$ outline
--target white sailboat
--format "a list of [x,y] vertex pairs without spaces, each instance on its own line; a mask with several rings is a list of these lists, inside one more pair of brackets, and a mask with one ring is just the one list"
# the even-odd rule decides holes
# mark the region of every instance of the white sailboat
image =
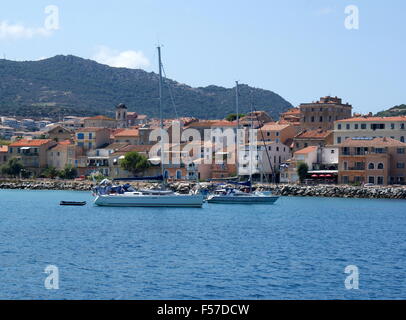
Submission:
[[[204,195],[197,191],[193,194],[181,194],[168,190],[161,189],[159,190],[143,190],[137,191],[130,188],[126,190],[120,189],[116,192],[106,192],[107,188],[96,188],[95,191],[96,196],[94,203],[99,206],[140,207],[202,207],[204,199]],[[158,47],[159,71],[159,90],[160,112],[160,127],[163,131],[162,106],[162,71],[161,52],[160,47]],[[164,175],[163,148],[161,148],[161,168],[162,174],[162,179]]]
[[[207,202],[212,203],[235,204],[272,204],[276,202],[279,197],[273,195],[269,192],[252,192],[252,153],[251,142],[250,144],[249,152],[250,154],[250,167],[249,192],[243,192],[235,188],[223,189],[216,190],[213,194],[208,196]],[[239,125],[239,110],[238,87],[238,82],[236,82],[236,102],[237,124],[237,145],[236,149],[237,155],[236,159],[239,159],[239,137],[238,133]],[[238,171],[238,160],[237,162],[237,173]]]

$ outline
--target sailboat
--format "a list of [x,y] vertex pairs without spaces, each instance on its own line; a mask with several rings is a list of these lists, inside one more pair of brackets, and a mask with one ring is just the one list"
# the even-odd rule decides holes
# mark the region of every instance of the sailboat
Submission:
[[[248,192],[244,192],[239,190],[235,188],[224,188],[216,190],[213,194],[208,196],[207,202],[212,203],[235,204],[272,204],[276,202],[279,197],[273,195],[269,192],[264,192],[252,191],[252,143],[249,144],[250,164],[250,177],[248,183],[235,183],[238,184],[245,184],[249,186]],[[239,159],[239,136],[238,132],[239,128],[239,115],[238,82],[236,82],[236,103],[237,125],[237,144],[236,149],[237,157],[235,158]],[[237,162],[237,172],[239,167],[238,164],[238,159]],[[251,130],[252,128],[252,122],[251,124]]]
[[[157,190],[135,190],[129,185],[119,186],[113,187],[111,182],[107,180],[103,181],[99,186],[94,189],[95,198],[94,203],[99,206],[141,207],[202,207],[204,199],[204,196],[198,190],[193,194],[180,194],[164,188],[165,183],[164,174],[163,147],[161,144],[161,168],[162,174],[156,180],[162,180],[161,189]],[[162,74],[161,49],[158,45],[159,73],[159,90],[160,112],[160,127],[163,131],[162,104]]]

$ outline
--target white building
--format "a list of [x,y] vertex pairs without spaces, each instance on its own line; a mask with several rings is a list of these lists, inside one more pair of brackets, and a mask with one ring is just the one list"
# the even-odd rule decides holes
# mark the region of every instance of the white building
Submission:
[[339,144],[350,138],[381,138],[385,137],[394,139],[405,143],[406,135],[406,116],[384,117],[370,117],[364,116],[362,117],[357,117],[335,121],[334,126],[334,143]]

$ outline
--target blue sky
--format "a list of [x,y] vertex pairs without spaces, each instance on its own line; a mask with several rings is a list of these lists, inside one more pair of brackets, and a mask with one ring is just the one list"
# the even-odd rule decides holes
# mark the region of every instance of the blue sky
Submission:
[[[0,3],[0,55],[12,60],[35,60],[60,54],[72,54],[86,58],[90,58],[115,66],[140,67],[148,71],[156,71],[157,65],[156,44],[163,44],[163,60],[168,77],[193,86],[205,86],[211,84],[232,87],[235,80],[276,92],[295,105],[315,100],[324,95],[336,95],[351,103],[356,111],[365,113],[369,111],[376,112],[385,108],[406,102],[405,78],[406,72],[406,0],[381,1],[363,0],[233,0],[120,0],[114,1],[42,0],[30,1],[14,0]],[[343,22],[347,16],[344,11],[347,5],[356,5],[359,10],[359,30],[347,30]],[[43,28],[47,15],[44,10],[49,5],[56,5],[59,10],[59,29],[50,31]]]

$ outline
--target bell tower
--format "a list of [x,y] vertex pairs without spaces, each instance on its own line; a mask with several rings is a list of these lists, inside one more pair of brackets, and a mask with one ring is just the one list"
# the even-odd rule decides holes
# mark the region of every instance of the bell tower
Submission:
[[127,108],[124,103],[120,103],[116,108],[116,114],[117,128],[127,128],[128,124],[127,113]]

